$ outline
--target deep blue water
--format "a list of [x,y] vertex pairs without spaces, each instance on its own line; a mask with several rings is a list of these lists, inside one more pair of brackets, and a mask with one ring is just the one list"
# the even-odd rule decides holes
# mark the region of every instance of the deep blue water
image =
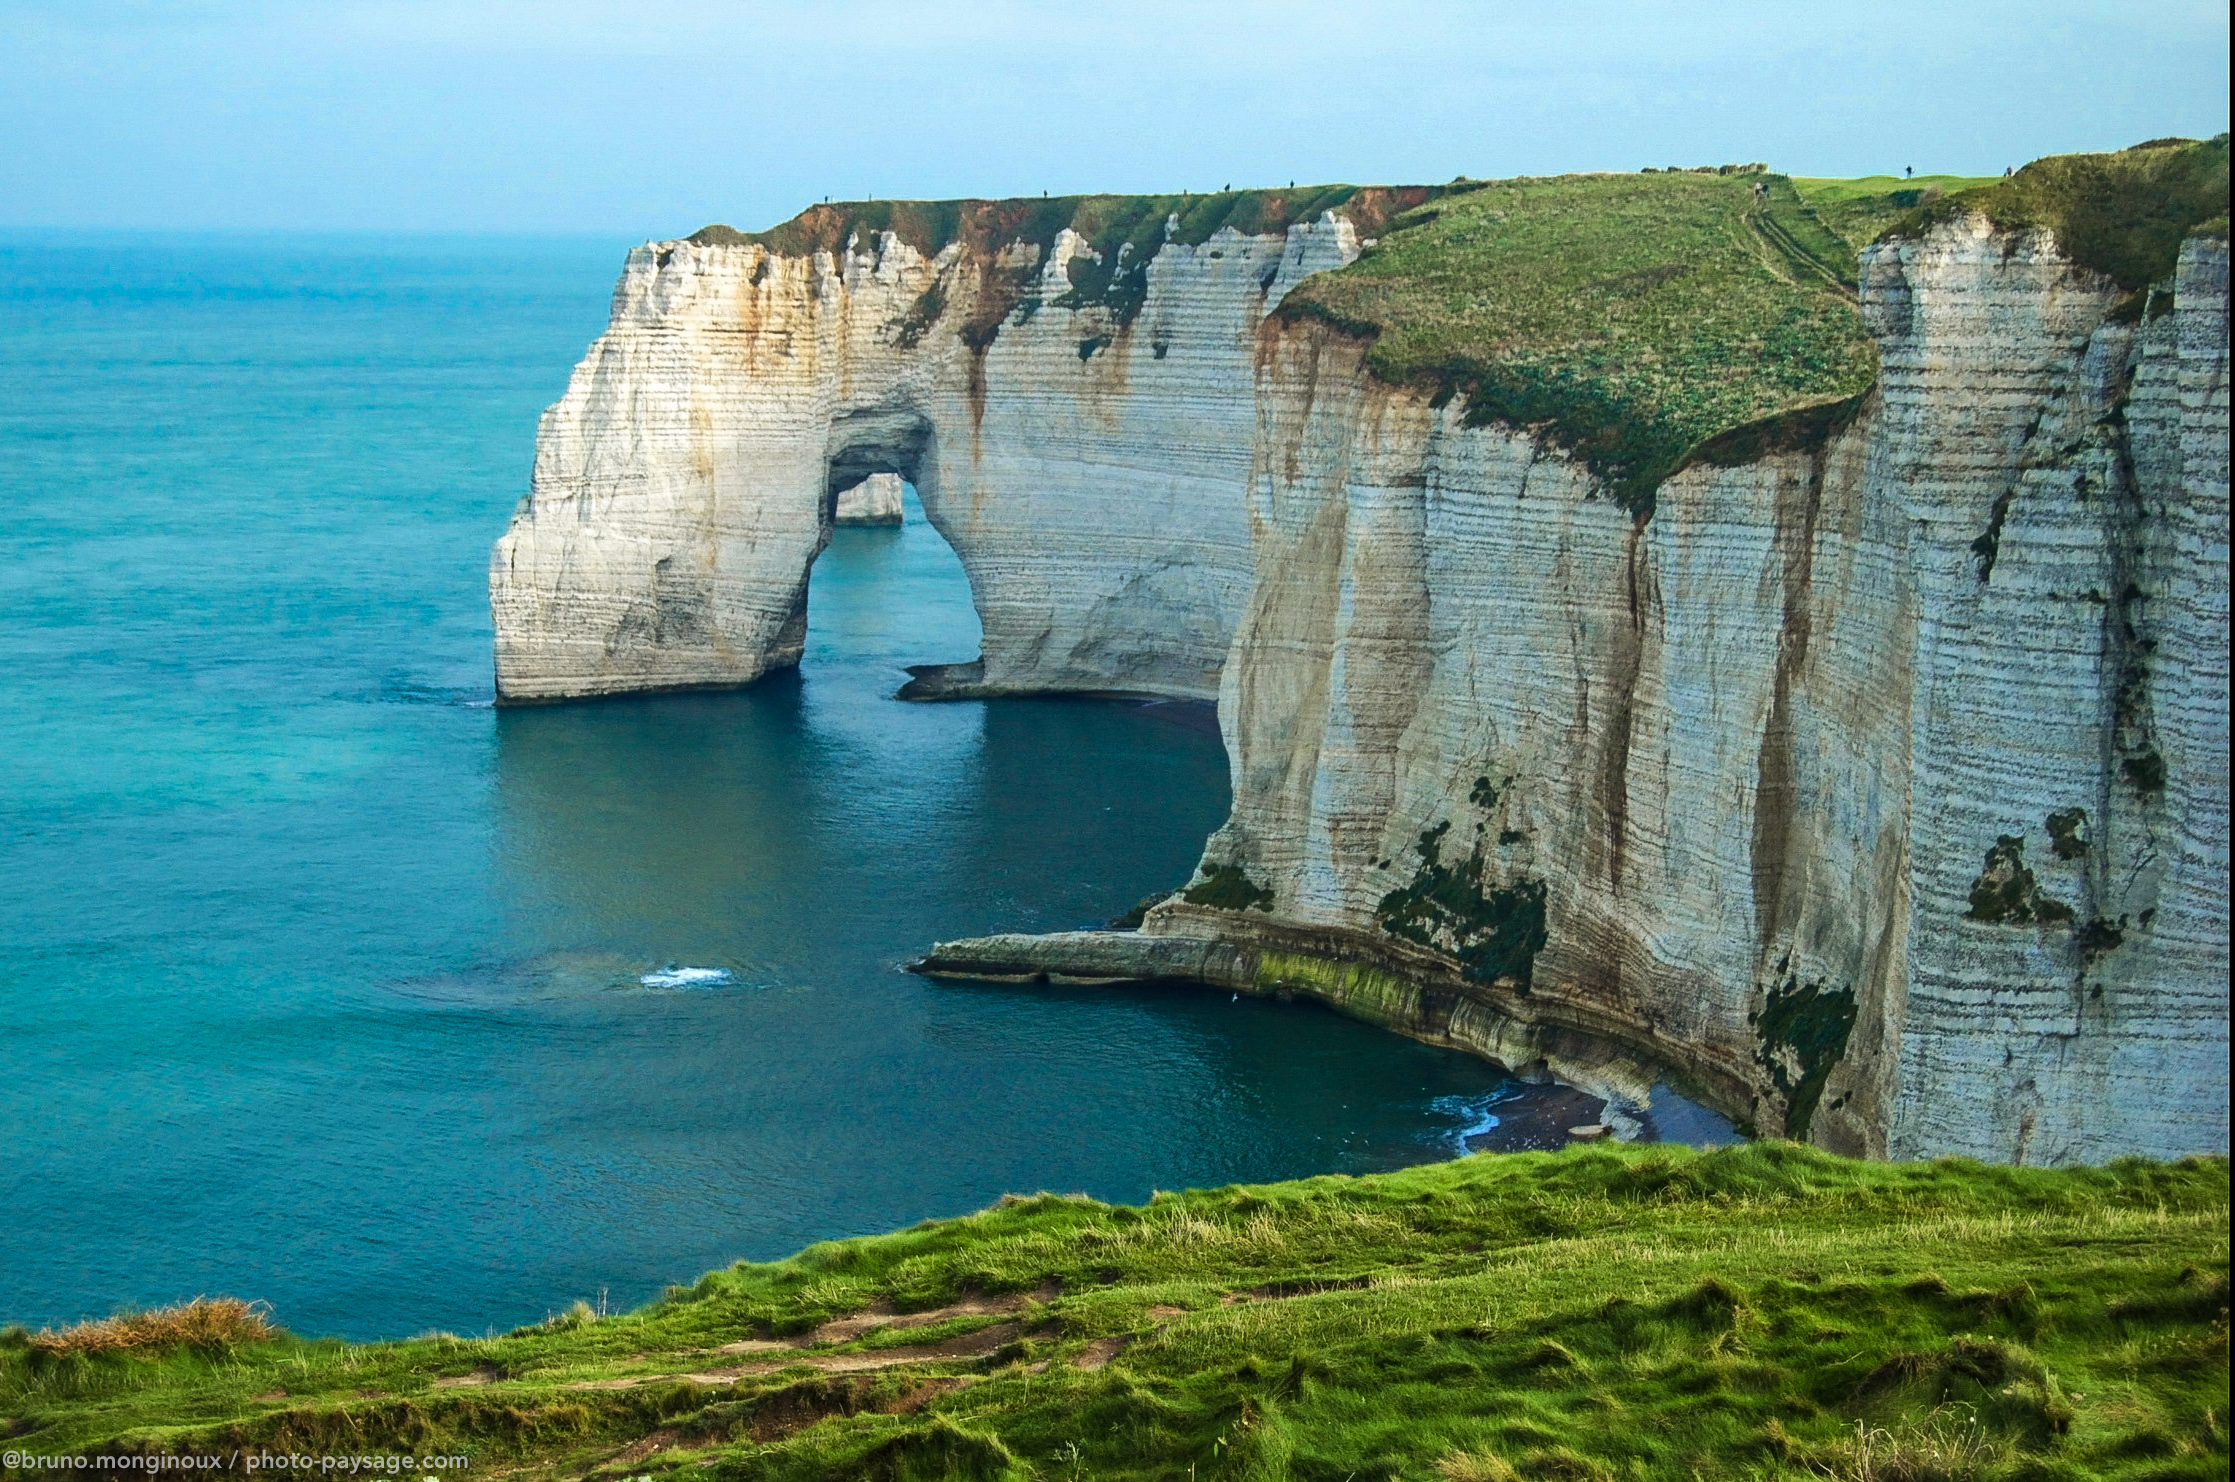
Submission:
[[[358,1337],[512,1326],[604,1289],[625,1305],[714,1265],[981,1206],[1004,1191],[1049,1188],[1140,1200],[1153,1189],[1381,1168],[1442,1156],[1512,1085],[1491,1067],[1319,1012],[1199,993],[935,986],[895,967],[939,936],[1093,924],[1184,878],[1227,803],[1218,739],[1139,706],[1054,700],[917,706],[891,700],[903,663],[970,658],[978,633],[958,564],[930,527],[842,532],[816,569],[803,670],[742,692],[503,712],[491,709],[485,555],[527,479],[536,417],[601,324],[623,242],[51,237],[0,240],[0,1229],[0,1321],[59,1322],[211,1292],[263,1298],[297,1331]],[[671,962],[728,969],[731,987],[658,991],[638,979]]]

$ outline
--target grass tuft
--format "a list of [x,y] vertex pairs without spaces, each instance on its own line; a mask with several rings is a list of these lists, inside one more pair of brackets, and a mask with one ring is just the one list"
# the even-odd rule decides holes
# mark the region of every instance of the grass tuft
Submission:
[[1921,1421],[1888,1429],[1857,1423],[1853,1437],[1829,1474],[1859,1482],[1970,1482],[1994,1475],[2008,1458],[2008,1447],[1998,1441],[1966,1406],[1940,1409]]
[[268,1340],[275,1335],[266,1304],[235,1299],[199,1297],[181,1305],[140,1312],[127,1312],[111,1318],[26,1335],[25,1346],[33,1353],[63,1357],[88,1357],[132,1352],[151,1354],[180,1350],[217,1353]]
[[1448,1482],[1524,1482],[1523,1476],[1501,1459],[1485,1452],[1454,1451],[1438,1459],[1436,1463],[1437,1474]]

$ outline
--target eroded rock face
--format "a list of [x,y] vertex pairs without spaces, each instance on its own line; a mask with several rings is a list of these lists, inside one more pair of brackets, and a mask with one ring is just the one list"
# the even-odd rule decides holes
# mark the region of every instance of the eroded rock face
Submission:
[[[2045,238],[2011,242],[1963,224],[1868,256],[1863,301],[1885,358],[1881,389],[1853,426],[1820,450],[1677,474],[1644,522],[1598,498],[1577,467],[1510,428],[1480,428],[1359,374],[1357,345],[1311,329],[1279,336],[1260,368],[1265,434],[1251,491],[1260,565],[1221,697],[1236,767],[1235,809],[1206,858],[1271,893],[1278,917],[1442,946],[1467,980],[1641,1043],[1696,1074],[1743,1077],[1752,1120],[1846,1151],[2060,1161],[2224,1146],[2226,1095],[2226,480],[2224,243],[2192,242],[2165,315],[2106,323],[2116,289],[2063,263]],[[1982,883],[2023,859],[2026,909],[1973,908]]]
[[[1580,1033],[1620,1043],[1753,1124],[1852,1152],[2050,1161],[2225,1149],[2227,1132],[2227,244],[2200,237],[2134,323],[2114,322],[2115,288],[2029,239],[1961,220],[1865,254],[1862,298],[1884,373],[1859,416],[1822,446],[1673,475],[1645,517],[1607,500],[1584,468],[1522,428],[1466,425],[1465,406],[1375,382],[1354,337],[1267,315],[1298,278],[1356,254],[1350,225],[1331,216],[1275,239],[1230,233],[1157,253],[1139,313],[1052,308],[1080,239],[1064,233],[1045,262],[921,256],[890,236],[834,257],[672,243],[632,253],[609,327],[543,425],[534,490],[494,554],[500,692],[509,700],[748,681],[798,657],[807,572],[849,487],[871,472],[907,476],[967,570],[986,633],[983,663],[919,694],[1073,689],[1219,698],[1235,801],[1186,897],[1147,914],[1144,938],[1218,944],[1266,986],[1341,1000],[1407,982],[1399,1028],[1498,1054]],[[1028,289],[988,341],[967,329],[980,292],[1021,270]]]
[[[891,234],[843,253],[784,258],[759,247],[673,243],[636,249],[616,290],[612,320],[541,425],[533,487],[492,557],[498,694],[512,703],[636,690],[737,685],[798,661],[808,572],[835,519],[835,493],[878,471],[907,478],[966,569],[984,628],[983,690],[1107,689],[1212,698],[1253,569],[1243,488],[1255,444],[1255,335],[1266,311],[1301,277],[1353,258],[1358,242],[1348,222],[1326,216],[1274,239],[1222,231],[1200,246],[1169,245],[1150,263],[1147,301],[1130,320],[1114,308],[1034,309],[1068,291],[1067,264],[1085,243],[1066,230],[1044,262],[969,255],[958,242],[929,260]],[[1020,270],[1029,276],[1021,305],[982,346],[962,333],[978,297]]]
[[834,523],[841,526],[890,526],[904,524],[903,481],[896,473],[878,473],[838,492],[834,509]]

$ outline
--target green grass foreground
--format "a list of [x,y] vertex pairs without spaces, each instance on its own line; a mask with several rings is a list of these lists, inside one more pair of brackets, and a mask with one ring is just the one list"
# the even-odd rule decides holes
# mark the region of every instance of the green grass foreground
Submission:
[[1847,1161],[1793,1144],[1760,1143],[1705,1153],[1674,1147],[1579,1146],[1556,1154],[1480,1155],[1396,1173],[1164,1195],[1137,1209],[1044,1194],[897,1233],[814,1246],[785,1261],[719,1270],[640,1311],[601,1319],[583,1309],[501,1337],[347,1345],[279,1336],[235,1346],[78,1352],[15,1328],[0,1340],[0,1433],[24,1451],[468,1454],[471,1475],[736,1478],[1378,1479],[2203,1478],[2228,1475],[2228,1165],[2224,1157],[2060,1170]]

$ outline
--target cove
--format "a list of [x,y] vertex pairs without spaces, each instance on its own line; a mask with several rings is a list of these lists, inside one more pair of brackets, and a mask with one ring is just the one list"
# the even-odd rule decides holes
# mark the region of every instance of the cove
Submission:
[[[0,722],[0,1176],[0,1321],[54,1324],[209,1292],[265,1299],[296,1332],[362,1337],[511,1327],[582,1297],[632,1305],[714,1266],[981,1206],[1005,1192],[1046,1188],[1137,1201],[1154,1189],[1383,1169],[1441,1157],[1537,1098],[1494,1067],[1312,1009],[1191,993],[936,986],[896,970],[936,936],[1096,925],[1185,877],[1228,802],[1218,739],[1155,708],[1093,701],[896,702],[903,664],[967,660],[977,632],[955,560],[927,525],[840,532],[814,570],[804,664],[746,690],[500,712],[489,704],[486,544],[525,483],[536,418],[604,313],[614,243],[425,239],[27,238],[0,243],[0,619],[12,637]],[[640,977],[671,962],[727,970],[725,988],[654,991]]]

